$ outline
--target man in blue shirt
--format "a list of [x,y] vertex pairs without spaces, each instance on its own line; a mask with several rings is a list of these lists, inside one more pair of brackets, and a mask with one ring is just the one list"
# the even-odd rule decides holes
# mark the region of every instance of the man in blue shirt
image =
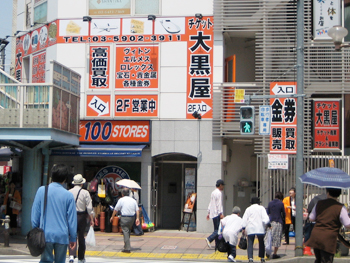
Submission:
[[44,204],[45,186],[42,186],[38,189],[33,203],[31,216],[32,228],[39,227],[44,228],[46,243],[45,250],[41,256],[41,263],[64,263],[66,258],[68,243],[70,248],[74,249],[76,245],[77,231],[77,216],[75,202],[73,194],[66,190],[63,186],[69,173],[68,167],[64,164],[54,165],[51,171],[52,175],[52,182],[48,188],[47,205],[45,215],[43,219]]

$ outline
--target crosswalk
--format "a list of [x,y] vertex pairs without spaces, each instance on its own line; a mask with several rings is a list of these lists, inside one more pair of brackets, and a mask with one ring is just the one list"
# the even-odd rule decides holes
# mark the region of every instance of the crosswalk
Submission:
[[[86,263],[142,263],[154,263],[155,261],[158,263],[165,263],[165,262],[169,263],[169,260],[157,259],[158,260],[145,259],[141,259],[119,258],[113,258],[93,257],[89,257],[86,259]],[[27,255],[21,256],[17,255],[11,256],[13,255],[0,255],[0,262],[3,263],[33,263],[37,263],[40,261],[40,257],[35,258]],[[171,260],[171,263],[183,263],[183,261],[175,261]],[[207,263],[213,263],[215,262],[204,261]],[[75,263],[77,263],[77,260],[75,260]],[[202,261],[197,261],[200,262],[204,262]],[[67,261],[68,263],[68,259],[67,257]]]

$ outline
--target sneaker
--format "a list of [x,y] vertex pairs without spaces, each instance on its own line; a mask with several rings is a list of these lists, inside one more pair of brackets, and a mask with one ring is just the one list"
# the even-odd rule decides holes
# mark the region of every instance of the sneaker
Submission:
[[69,263],[74,263],[74,256],[70,256],[69,259]]
[[249,263],[253,263],[254,262],[252,258],[249,258]]
[[236,262],[236,261],[232,255],[229,255],[228,257],[228,261],[232,262]]
[[272,257],[272,259],[277,259],[282,257],[276,254],[273,254]]
[[84,259],[80,260],[78,260],[78,263],[86,263],[86,260]]
[[208,239],[207,238],[205,239],[207,243],[207,245],[211,250],[211,245]]
[[263,258],[261,258],[261,263],[265,263],[265,259]]

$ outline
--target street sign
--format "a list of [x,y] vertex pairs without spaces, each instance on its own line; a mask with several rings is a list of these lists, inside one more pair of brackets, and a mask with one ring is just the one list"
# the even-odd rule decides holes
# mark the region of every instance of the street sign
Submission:
[[271,106],[267,105],[262,105],[264,106],[259,106],[259,135],[270,135],[271,125]]

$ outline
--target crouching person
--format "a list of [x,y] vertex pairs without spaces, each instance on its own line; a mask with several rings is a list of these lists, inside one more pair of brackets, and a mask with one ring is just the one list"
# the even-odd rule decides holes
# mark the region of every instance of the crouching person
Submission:
[[235,262],[237,261],[235,259],[236,255],[236,246],[238,242],[238,233],[241,231],[242,227],[242,218],[240,217],[241,209],[237,206],[235,206],[232,211],[232,214],[223,218],[221,221],[221,225],[223,229],[223,237],[227,243],[228,245],[228,261]]

